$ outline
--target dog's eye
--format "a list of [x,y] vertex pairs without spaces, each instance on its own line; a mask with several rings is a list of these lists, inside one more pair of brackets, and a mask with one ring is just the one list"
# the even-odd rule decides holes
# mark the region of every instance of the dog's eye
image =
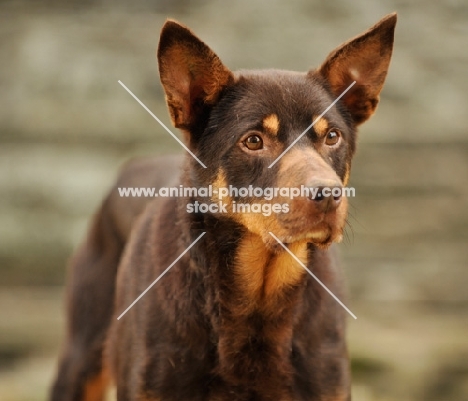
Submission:
[[334,129],[331,129],[327,134],[325,138],[325,144],[329,146],[331,146],[335,145],[339,142],[341,135],[341,134],[338,130]]
[[250,135],[244,142],[245,146],[250,150],[258,150],[263,148],[263,141],[261,137],[257,135]]

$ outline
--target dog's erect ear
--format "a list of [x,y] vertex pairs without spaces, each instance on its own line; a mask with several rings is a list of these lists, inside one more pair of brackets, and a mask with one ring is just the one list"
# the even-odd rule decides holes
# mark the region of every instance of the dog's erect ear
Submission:
[[220,93],[233,79],[233,75],[222,63],[215,53],[187,28],[175,21],[167,20],[162,29],[157,55],[161,81],[165,91],[167,103],[174,126],[190,131],[200,123],[200,119],[206,117],[206,110],[216,102]]
[[353,81],[357,81],[342,99],[351,114],[355,123],[360,124],[369,118],[376,109],[379,99],[379,95],[384,83],[392,54],[395,27],[398,16],[394,13],[384,18],[366,32],[347,42],[332,52],[327,58],[318,71],[329,83],[335,95],[339,96]]

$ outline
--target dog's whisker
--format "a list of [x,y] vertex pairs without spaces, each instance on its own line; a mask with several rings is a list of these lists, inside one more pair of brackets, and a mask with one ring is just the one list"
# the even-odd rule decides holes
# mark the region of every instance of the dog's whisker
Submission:
[[[352,245],[354,242],[354,238],[355,234],[353,226],[351,224],[348,219],[346,219],[345,230],[345,236],[347,239],[347,245]],[[350,231],[352,235],[352,241],[349,234],[349,233]]]

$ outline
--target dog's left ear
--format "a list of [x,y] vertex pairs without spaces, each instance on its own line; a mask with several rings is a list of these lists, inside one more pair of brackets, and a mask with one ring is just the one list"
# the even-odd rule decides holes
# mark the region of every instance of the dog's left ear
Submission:
[[353,81],[357,81],[342,99],[351,114],[355,124],[360,124],[369,118],[375,110],[379,101],[379,95],[386,77],[393,49],[394,33],[397,17],[396,12],[385,17],[369,30],[344,44],[332,52],[318,70],[319,74],[328,81],[334,94],[338,97]]
[[199,39],[186,27],[173,20],[168,20],[162,28],[157,55],[161,81],[166,94],[166,99],[172,121],[175,127],[191,132],[202,124],[202,120],[207,117],[207,111],[218,99],[220,93],[233,79],[232,73],[222,63],[216,54],[204,43]]

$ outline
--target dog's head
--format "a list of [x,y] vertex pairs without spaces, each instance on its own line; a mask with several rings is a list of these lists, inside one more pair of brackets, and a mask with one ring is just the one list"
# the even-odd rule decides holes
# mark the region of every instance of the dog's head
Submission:
[[[251,232],[260,235],[265,244],[273,246],[276,242],[268,232],[274,233],[282,242],[308,241],[324,247],[341,238],[347,216],[347,200],[339,190],[347,184],[356,143],[356,127],[368,119],[376,109],[387,72],[392,52],[396,13],[383,19],[367,31],[334,50],[320,67],[304,73],[273,70],[232,72],[224,66],[216,54],[187,28],[174,21],[167,21],[162,30],[158,53],[159,70],[173,124],[183,132],[188,146],[207,168],[192,159],[189,184],[197,187],[235,188],[222,199],[229,212],[224,217],[233,219]],[[251,191],[247,196],[234,190],[248,187],[274,190],[265,196],[253,196]],[[310,189],[292,197],[291,189],[302,187]],[[328,107],[345,91],[347,92],[330,108]]]

